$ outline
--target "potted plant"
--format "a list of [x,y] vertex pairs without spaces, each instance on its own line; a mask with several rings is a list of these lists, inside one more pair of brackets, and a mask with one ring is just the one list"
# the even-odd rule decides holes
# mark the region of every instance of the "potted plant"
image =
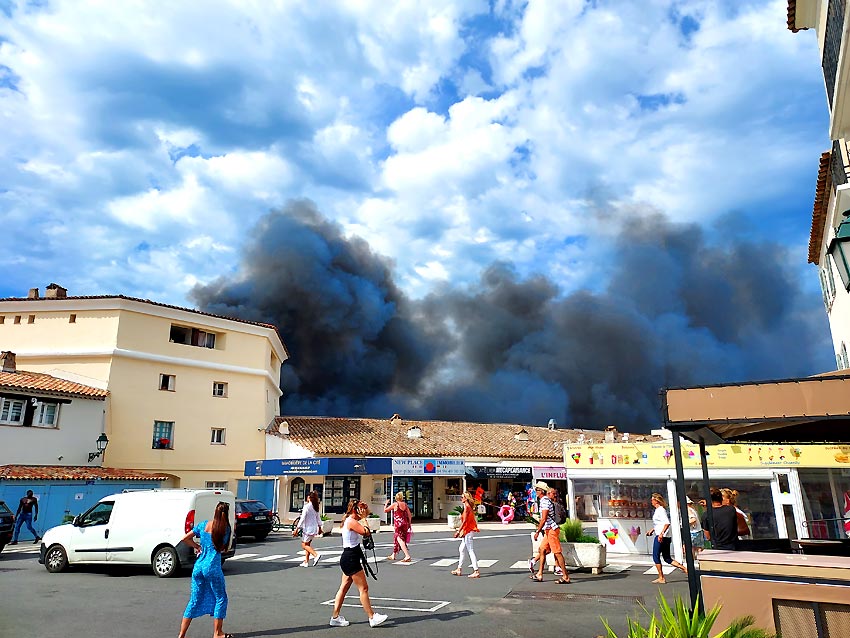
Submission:
[[328,516],[323,513],[320,517],[321,521],[321,530],[323,535],[327,535],[331,534],[334,526],[334,521]]
[[[560,527],[559,539],[561,543],[563,556],[568,567],[589,568],[593,574],[600,574],[607,563],[607,553],[606,548],[596,537],[584,535],[581,521],[568,519]],[[542,537],[542,533],[535,542],[532,532],[532,553],[536,556]],[[555,565],[554,556],[550,553],[546,556],[547,566],[554,569]]]
[[369,528],[372,532],[379,532],[381,525],[381,520],[378,514],[374,513],[370,513],[366,519],[366,523]]
[[463,506],[457,506],[452,510],[451,510],[447,516],[447,524],[449,528],[455,530],[460,527],[460,521],[463,510]]

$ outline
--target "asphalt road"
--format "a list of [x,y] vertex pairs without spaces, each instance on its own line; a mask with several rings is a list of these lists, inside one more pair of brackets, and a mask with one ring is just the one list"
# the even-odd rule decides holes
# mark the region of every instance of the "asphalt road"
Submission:
[[[384,626],[370,628],[353,586],[342,612],[352,624],[345,628],[329,628],[330,604],[341,582],[338,561],[341,545],[339,534],[315,540],[314,547],[327,553],[317,567],[299,568],[300,541],[283,534],[273,534],[260,544],[241,539],[236,557],[224,565],[230,606],[224,628],[239,637],[371,635],[375,632],[392,633],[410,638],[462,636],[512,637],[522,636],[594,638],[605,633],[599,617],[605,617],[625,637],[626,615],[640,614],[640,603],[653,607],[658,589],[642,565],[601,574],[573,573],[573,585],[556,585],[550,572],[543,583],[533,583],[523,565],[531,550],[528,531],[510,527],[482,531],[474,545],[482,565],[482,579],[458,578],[449,574],[457,558],[457,541],[447,532],[416,533],[412,544],[413,564],[378,562],[378,581],[369,580],[371,598],[377,611],[390,615]],[[80,636],[89,638],[175,636],[190,593],[188,572],[174,579],[157,579],[148,567],[79,567],[60,574],[50,574],[38,562],[34,546],[7,547],[0,556],[0,637],[21,638]],[[673,573],[663,593],[687,595],[685,576]],[[211,636],[211,618],[194,619],[189,636]],[[391,532],[383,531],[376,536],[378,557],[391,552]]]

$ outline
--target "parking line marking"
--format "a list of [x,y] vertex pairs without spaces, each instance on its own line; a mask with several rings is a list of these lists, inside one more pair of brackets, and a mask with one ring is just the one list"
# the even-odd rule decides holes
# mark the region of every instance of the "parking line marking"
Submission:
[[252,558],[258,556],[259,556],[259,554],[253,553],[247,553],[245,554],[238,554],[228,559],[230,561],[247,559],[248,558]]
[[[403,611],[414,611],[426,613],[433,613],[450,604],[450,601],[440,601],[413,599],[379,598],[370,596],[370,600],[373,608]],[[375,601],[405,602],[412,603],[430,603],[434,605],[427,608],[394,606],[377,603]],[[350,595],[345,598],[357,600],[357,603],[347,603],[343,602],[343,607],[360,607],[359,596]],[[321,603],[323,605],[332,606],[336,602],[332,599]]]
[[276,555],[272,555],[259,558],[255,559],[255,562],[263,562],[275,560],[289,556],[290,555],[284,554],[280,554]]

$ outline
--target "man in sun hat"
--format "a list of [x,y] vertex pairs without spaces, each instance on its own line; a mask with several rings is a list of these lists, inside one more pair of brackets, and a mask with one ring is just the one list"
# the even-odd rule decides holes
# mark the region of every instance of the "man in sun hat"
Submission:
[[[536,494],[537,507],[537,511],[540,512],[540,506],[541,500],[546,494],[549,488],[547,483],[539,479],[534,485],[534,489]],[[528,568],[532,575],[531,578],[536,579],[537,568],[535,564],[539,560],[544,560],[546,552],[541,553],[539,548],[537,553],[533,553],[532,557],[528,560]],[[537,536],[535,533],[535,541],[537,540]]]

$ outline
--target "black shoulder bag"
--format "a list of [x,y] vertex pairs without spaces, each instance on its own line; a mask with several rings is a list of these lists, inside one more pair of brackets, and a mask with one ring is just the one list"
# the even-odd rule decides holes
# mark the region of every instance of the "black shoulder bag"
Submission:
[[[365,572],[375,580],[377,580],[377,558],[375,554],[375,544],[374,539],[371,533],[363,535],[361,553],[361,563]],[[369,563],[365,551],[372,550],[375,565],[375,569],[373,570]]]

